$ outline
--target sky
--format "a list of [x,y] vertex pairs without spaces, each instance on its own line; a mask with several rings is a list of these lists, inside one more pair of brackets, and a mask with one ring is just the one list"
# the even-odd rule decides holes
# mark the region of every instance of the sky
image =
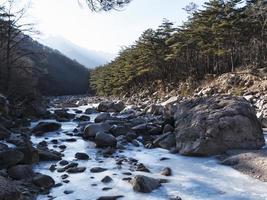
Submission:
[[121,47],[131,45],[141,34],[145,30],[149,28],[156,28],[160,25],[164,18],[168,19],[177,25],[181,25],[187,18],[187,13],[182,9],[192,1],[201,6],[206,0],[133,0],[127,7],[120,11],[93,13],[85,6],[79,5],[78,0],[32,0],[32,5],[28,12],[28,16],[36,23],[36,27],[42,34],[38,37],[58,36],[62,37],[77,45],[90,49],[116,54],[121,48]]

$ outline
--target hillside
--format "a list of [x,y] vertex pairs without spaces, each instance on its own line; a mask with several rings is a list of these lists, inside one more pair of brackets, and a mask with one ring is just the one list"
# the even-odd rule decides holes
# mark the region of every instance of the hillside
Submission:
[[38,87],[41,93],[45,95],[59,95],[82,94],[88,92],[88,83],[89,73],[87,69],[76,61],[69,58],[64,55],[60,52],[52,49],[37,42],[30,38],[29,38],[22,43],[22,48],[35,53],[29,56],[32,61],[33,61],[35,66],[41,71]]
[[104,52],[97,51],[91,50],[81,47],[62,37],[58,36],[49,36],[49,37],[41,39],[40,42],[41,43],[50,47],[58,50],[65,55],[70,58],[76,60],[87,68],[93,68],[97,66],[105,64],[111,60],[113,59],[114,55]]

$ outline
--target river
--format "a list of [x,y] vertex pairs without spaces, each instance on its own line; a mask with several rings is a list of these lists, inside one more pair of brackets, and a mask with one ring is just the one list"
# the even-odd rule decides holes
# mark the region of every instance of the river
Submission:
[[[60,187],[52,188],[50,195],[39,195],[38,200],[56,199],[57,200],[74,200],[78,199],[85,200],[94,200],[102,196],[110,196],[123,195],[125,200],[135,200],[139,199],[146,200],[167,200],[174,196],[179,196],[184,200],[267,200],[267,184],[243,174],[229,167],[218,164],[216,159],[212,157],[208,158],[200,158],[186,157],[175,154],[170,154],[167,150],[159,149],[146,149],[142,146],[136,147],[129,145],[125,151],[114,153],[114,157],[120,157],[135,158],[145,165],[152,173],[139,172],[129,171],[129,165],[125,164],[120,168],[116,163],[115,158],[104,158],[95,147],[94,143],[84,140],[80,137],[66,135],[78,126],[77,122],[70,121],[68,122],[62,122],[62,130],[59,132],[49,133],[42,137],[38,137],[32,136],[32,141],[35,145],[44,140],[49,143],[49,148],[61,151],[49,141],[53,139],[58,139],[60,144],[65,144],[67,147],[64,153],[64,160],[78,162],[79,166],[87,168],[85,172],[77,174],[69,174],[69,183],[65,183]],[[160,170],[165,167],[170,167],[174,175],[167,178],[169,182],[162,184],[162,187],[148,194],[137,193],[133,191],[131,184],[121,179],[127,177],[123,172],[130,172],[134,175],[141,174],[155,178],[166,178],[160,175]],[[53,164],[57,164],[57,162],[41,162],[34,166],[35,171],[49,175],[58,183],[62,183],[61,175],[65,173],[51,172],[48,168]],[[91,158],[86,161],[75,160],[74,155],[78,152],[86,152]],[[99,167],[109,168],[105,172],[94,174],[90,172],[90,168]],[[107,175],[114,180],[108,184],[101,183],[101,179]],[[76,138],[77,142],[66,142],[66,138]],[[65,190],[74,191],[70,194],[64,194]],[[92,122],[96,115],[90,115]],[[83,110],[87,107],[82,107],[77,109]],[[163,157],[168,159],[160,161]],[[33,122],[33,126],[39,122]],[[107,188],[104,192],[103,188]]]

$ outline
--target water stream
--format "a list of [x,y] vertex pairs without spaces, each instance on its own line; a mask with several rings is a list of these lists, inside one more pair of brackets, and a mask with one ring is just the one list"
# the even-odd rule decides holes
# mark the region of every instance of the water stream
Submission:
[[[267,184],[245,175],[229,167],[218,164],[214,158],[199,158],[185,157],[175,154],[171,154],[167,151],[162,149],[147,149],[141,147],[128,146],[124,152],[117,152],[114,156],[122,156],[134,158],[138,160],[146,166],[152,173],[136,172],[131,172],[133,175],[142,174],[156,178],[167,178],[160,175],[161,168],[170,167],[174,174],[168,178],[169,182],[164,184],[160,188],[149,194],[135,193],[130,185],[131,184],[121,179],[128,176],[121,174],[124,172],[129,172],[129,165],[123,164],[121,170],[116,164],[114,158],[104,158],[95,147],[94,143],[86,141],[79,137],[72,137],[65,134],[71,131],[78,126],[76,122],[62,122],[62,131],[47,134],[43,137],[32,137],[33,144],[36,144],[44,140],[49,142],[53,139],[59,139],[59,144],[64,144],[68,147],[64,152],[64,160],[79,162],[79,166],[88,168],[85,172],[78,174],[69,174],[70,183],[63,183],[63,186],[52,189],[49,195],[53,196],[57,200],[74,200],[78,199],[85,200],[94,200],[101,196],[110,196],[123,195],[125,200],[135,200],[139,199],[146,200],[168,200],[170,196],[179,196],[184,200],[257,200],[267,200]],[[65,173],[52,172],[48,169],[52,165],[58,162],[42,162],[34,166],[36,171],[52,176],[57,183],[62,183],[61,175]],[[79,161],[75,160],[74,155],[78,152],[85,152],[90,156],[90,160],[86,161]],[[90,168],[98,166],[109,169],[105,172],[94,174],[90,172]],[[108,184],[101,183],[101,179],[107,175],[108,175],[114,180]],[[48,195],[40,195],[37,200],[44,200],[49,199]],[[76,138],[77,142],[65,142],[66,138]],[[65,189],[75,191],[70,194],[64,194]],[[161,157],[169,158],[168,160],[160,161]],[[102,188],[113,188],[109,190],[103,191]],[[53,144],[49,143],[49,148],[53,149]],[[95,116],[91,116],[93,121]],[[34,126],[37,122],[31,124]],[[58,147],[54,149],[59,151]]]

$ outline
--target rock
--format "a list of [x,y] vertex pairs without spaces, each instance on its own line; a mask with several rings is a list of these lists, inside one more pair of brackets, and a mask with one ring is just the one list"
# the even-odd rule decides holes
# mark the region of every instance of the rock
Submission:
[[104,183],[109,183],[113,181],[113,179],[111,178],[112,177],[106,176],[100,181]]
[[95,173],[100,173],[108,170],[105,168],[98,167],[94,167],[90,169],[90,172]]
[[41,135],[48,132],[51,132],[59,130],[61,128],[61,124],[56,122],[42,122],[38,123],[32,130],[32,134],[33,133],[37,135]]
[[7,98],[1,94],[0,95],[0,114],[4,115],[4,116],[9,114],[9,102]]
[[63,174],[62,176],[61,174],[61,179],[65,180],[66,179],[70,176],[67,174]]
[[90,119],[90,116],[85,115],[81,115],[81,116],[75,118],[74,121],[90,121],[91,117]]
[[68,113],[66,109],[63,109],[59,110],[55,110],[54,113],[55,113],[57,120],[58,118],[60,122],[61,120],[59,119],[68,119],[66,120],[73,119],[75,116],[75,114]]
[[79,160],[88,160],[89,158],[89,156],[85,153],[84,153],[79,152],[75,154],[75,158],[77,158]]
[[191,100],[188,100],[178,105],[176,108],[174,119],[175,119],[176,150],[182,155],[195,156],[207,156],[219,154],[231,149],[258,149],[264,146],[265,142],[261,125],[256,116],[255,111],[247,101],[241,97],[219,96],[214,96],[212,97],[199,98]]
[[62,155],[59,153],[55,151],[48,150],[44,150],[38,149],[38,150],[40,161],[54,161],[61,160]]
[[151,105],[147,110],[147,113],[155,115],[163,115],[164,113],[164,107],[161,105],[156,105],[155,104]]
[[22,161],[24,157],[24,154],[21,152],[17,150],[13,149],[8,149],[10,150],[7,150],[0,152],[0,169],[4,169],[15,165]]
[[96,142],[97,147],[101,148],[110,147],[116,147],[117,143],[117,141],[115,137],[113,135],[105,133],[99,132],[96,135],[95,140],[95,144]]
[[8,169],[8,173],[9,177],[10,177],[17,180],[30,179],[34,176],[34,171],[33,173],[32,166],[30,165],[17,165],[15,166],[14,166]]
[[0,152],[3,151],[8,150],[9,149],[8,145],[4,144],[5,143],[0,143]]
[[132,130],[138,134],[143,135],[147,134],[148,132],[148,125],[146,124],[142,124],[132,127]]
[[102,102],[98,105],[97,110],[100,112],[121,112],[125,107],[124,103],[121,101],[117,102],[106,101]]
[[22,195],[18,190],[18,189],[17,185],[13,182],[1,176],[0,177],[0,199],[3,200],[20,200],[22,199]]
[[109,187],[105,187],[101,189],[104,191],[112,190],[113,189]]
[[135,139],[134,141],[133,139],[131,143],[136,147],[139,147],[140,146],[140,142],[139,144],[138,140]]
[[0,124],[0,140],[2,140],[10,137],[11,134],[12,133]]
[[127,132],[125,137],[128,142],[130,142],[138,137],[136,133],[134,131],[131,131]]
[[166,133],[160,136],[156,139],[153,141],[153,145],[157,147],[160,147],[166,149],[170,149],[176,145],[175,136],[173,133],[169,132],[170,133]]
[[119,195],[117,196],[103,196],[98,198],[97,200],[116,200],[120,198],[123,198],[125,196]]
[[182,200],[182,198],[178,196],[172,196],[168,199],[171,200]]
[[168,167],[164,168],[161,172],[161,175],[167,176],[171,176],[172,174],[172,170]]
[[135,170],[138,171],[150,173],[150,171],[144,164],[140,163],[136,165]]
[[27,145],[25,145],[17,148],[17,150],[18,150],[24,154],[23,160],[19,163],[26,164],[33,164],[39,162],[39,153],[37,149],[31,146],[33,145],[29,144]]
[[33,183],[37,186],[45,189],[49,189],[53,187],[55,185],[55,181],[49,176],[47,175],[39,174],[35,176],[34,175],[32,182],[33,180]]
[[162,103],[160,104],[165,107],[168,106],[172,105],[179,102],[181,98],[177,96],[173,96],[175,97],[171,97],[166,101]]
[[156,179],[141,175],[137,175],[130,181],[133,187],[133,190],[137,192],[145,193],[149,193],[158,188],[161,186],[160,180]]
[[121,135],[125,135],[129,130],[129,128],[125,126],[121,125],[113,125],[111,129],[110,130],[110,131],[112,134],[113,135],[116,137],[120,136]]
[[64,194],[68,194],[66,195],[71,194],[75,191],[71,190],[66,190],[65,189]]
[[112,116],[108,113],[102,113],[100,114],[96,117],[94,121],[96,122],[94,123],[100,123],[110,119],[111,117]]
[[66,172],[72,174],[77,173],[81,173],[85,171],[86,169],[86,167],[72,167],[74,168],[70,168],[66,170]]
[[259,150],[235,150],[227,151],[225,155],[220,157],[219,158],[222,164],[227,165],[232,167],[237,170],[254,178],[256,178],[266,183],[267,179],[267,149],[263,148]]
[[99,123],[97,124],[90,124],[85,127],[84,132],[84,137],[87,138],[94,138],[98,132],[104,132],[102,133],[109,131],[109,130],[111,127],[109,124],[105,123]]
[[98,105],[97,110],[97,111],[102,112],[106,112],[111,111],[113,104],[113,102],[109,101],[103,101],[105,102],[102,102]]
[[94,108],[88,108],[85,110],[85,114],[94,114],[99,112]]
[[163,133],[173,132],[174,131],[174,127],[169,124],[166,124],[163,129]]
[[121,112],[123,109],[124,111],[125,105],[122,101],[117,101],[119,102],[115,102],[113,105],[113,109],[116,111],[114,112]]

